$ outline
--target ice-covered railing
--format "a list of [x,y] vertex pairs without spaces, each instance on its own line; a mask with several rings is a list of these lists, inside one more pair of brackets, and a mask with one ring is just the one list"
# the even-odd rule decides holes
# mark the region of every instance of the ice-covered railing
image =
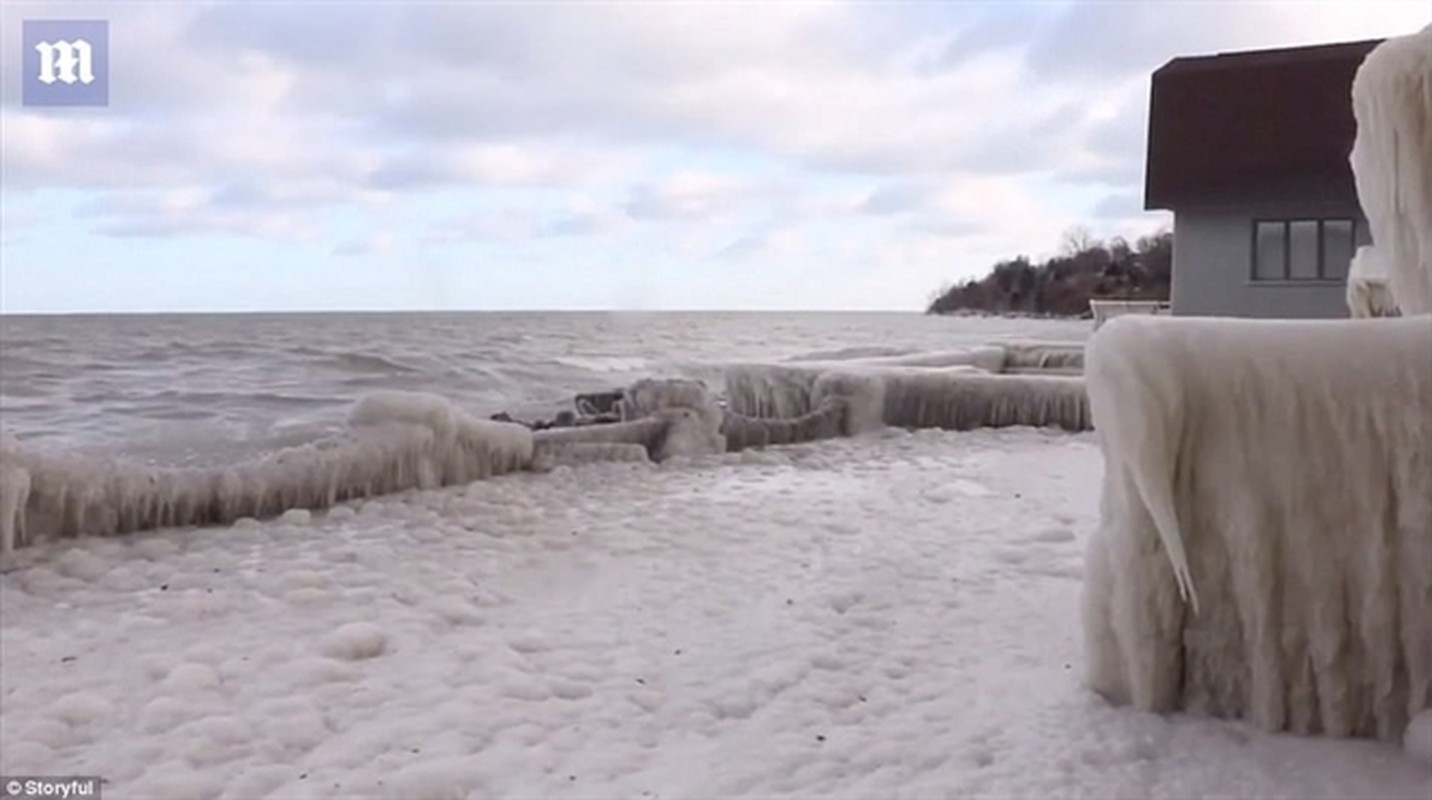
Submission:
[[321,509],[344,501],[414,489],[436,488],[522,470],[542,471],[596,461],[651,461],[854,435],[885,425],[960,429],[1010,425],[1051,425],[1080,431],[1090,424],[1081,380],[1064,375],[996,374],[1004,369],[1067,371],[1082,365],[1082,344],[1025,343],[933,354],[772,367],[734,368],[727,373],[727,405],[703,383],[691,380],[642,380],[621,393],[616,423],[534,430],[517,423],[478,419],[437,396],[388,391],[363,398],[353,409],[343,434],[234,466],[190,469],[168,468],[43,452],[6,437],[0,444],[0,552],[41,537],[107,535],[157,527],[222,524],[242,518],[275,516],[291,509]]
[[1250,720],[1270,730],[1387,737],[1399,736],[1412,715],[1432,706],[1432,316],[1383,320],[1289,321],[1129,318],[1112,321],[1090,341],[1088,390],[1106,466],[1101,528],[1091,540],[1085,579],[1086,648],[1091,686],[1112,700],[1150,711],[1189,710]]
[[245,517],[271,517],[290,509],[327,507],[349,499],[386,494],[413,488],[433,488],[467,482],[526,468],[533,457],[533,435],[525,427],[474,418],[436,396],[386,391],[365,397],[350,412],[348,429],[343,434],[227,468],[156,468],[125,461],[41,452],[8,437],[0,445],[0,548],[7,552],[37,536],[109,535],[157,527],[227,523]]
[[954,430],[1022,425],[1087,431],[1091,425],[1081,373],[1084,361],[1083,344],[1034,342],[1014,343],[962,351],[838,362],[735,366],[727,371],[727,396],[731,411],[753,418],[790,418],[816,413],[832,392],[848,399],[852,412],[865,420],[856,426],[886,425],[909,428],[940,428]]
[[1403,737],[1410,750],[1432,724],[1432,261],[1432,204],[1432,31],[1432,25],[1417,35],[1387,41],[1372,51],[1356,75],[1352,95],[1359,128],[1352,158],[1359,194],[1373,231],[1374,249],[1359,254],[1385,267],[1392,296],[1377,307],[1402,309],[1402,318],[1305,321],[1127,318],[1112,321],[1090,339],[1085,380],[1105,462],[1101,528],[1090,540],[1085,583],[1085,629],[1090,685],[1107,697],[1149,711],[1187,710],[1250,720],[1264,728],[1340,736]]

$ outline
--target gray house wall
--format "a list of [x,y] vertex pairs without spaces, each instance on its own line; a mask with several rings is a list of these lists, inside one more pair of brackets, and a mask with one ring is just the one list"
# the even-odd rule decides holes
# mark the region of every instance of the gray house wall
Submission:
[[1355,198],[1343,192],[1331,192],[1325,184],[1262,190],[1242,188],[1228,198],[1211,197],[1182,203],[1175,210],[1171,303],[1173,314],[1276,318],[1346,318],[1345,280],[1261,282],[1252,281],[1253,251],[1253,223],[1255,219],[1349,218],[1355,220],[1356,244],[1369,244],[1368,227]]

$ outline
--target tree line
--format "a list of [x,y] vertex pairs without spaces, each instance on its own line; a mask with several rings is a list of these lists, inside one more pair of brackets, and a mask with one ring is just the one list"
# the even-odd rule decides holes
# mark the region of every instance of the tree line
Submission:
[[962,312],[1007,313],[1058,316],[1084,316],[1089,312],[1089,299],[1169,300],[1173,236],[1169,230],[1138,238],[1132,245],[1121,237],[1105,241],[1095,239],[1081,228],[1066,232],[1060,254],[1036,264],[1025,255],[997,263],[987,276],[942,288],[931,300],[926,313],[945,314]]

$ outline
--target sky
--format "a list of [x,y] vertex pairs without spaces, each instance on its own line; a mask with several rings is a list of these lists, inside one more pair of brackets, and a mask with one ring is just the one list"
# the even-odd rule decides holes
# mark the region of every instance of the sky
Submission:
[[[1134,239],[1172,224],[1169,214],[1142,210],[1149,73],[1173,57],[1409,34],[1432,22],[1428,0],[1333,2],[563,2],[7,2],[0,20],[0,313],[308,310],[921,310],[943,285],[980,276],[1002,258],[1053,255],[1069,230]],[[110,104],[99,108],[26,108],[20,94],[21,21],[31,19],[108,19]]]

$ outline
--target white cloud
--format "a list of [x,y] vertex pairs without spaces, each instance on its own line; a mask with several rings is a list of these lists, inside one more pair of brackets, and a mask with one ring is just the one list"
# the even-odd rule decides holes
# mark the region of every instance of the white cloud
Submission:
[[660,220],[704,220],[731,215],[741,210],[745,203],[756,200],[770,191],[772,187],[762,187],[752,180],[709,172],[681,170],[658,183],[637,183],[632,188],[624,210],[633,219]]
[[397,238],[389,231],[380,231],[368,237],[347,241],[340,244],[332,250],[334,255],[349,257],[370,255],[385,256],[393,253],[397,245]]
[[[63,224],[111,236],[250,236],[290,242],[322,241],[325,250],[361,259],[390,251],[377,234],[355,238],[324,215],[382,207],[406,218],[415,247],[472,243],[515,248],[537,242],[567,260],[590,240],[684,260],[769,265],[827,257],[852,270],[897,252],[919,263],[898,273],[913,279],[945,266],[1049,246],[1072,223],[1153,224],[1134,207],[1143,166],[1148,72],[1170,58],[1236,48],[1288,45],[1409,32],[1429,21],[1425,2],[1113,3],[1100,1],[1059,4],[745,4],[269,3],[5,3],[0,13],[4,37],[18,37],[18,20],[39,14],[111,19],[112,106],[77,112],[19,108],[16,70],[3,70],[3,190],[9,198],[54,188],[87,192],[84,215]],[[1045,198],[1051,186],[1075,187],[1091,198],[1082,207]],[[858,228],[860,245],[841,241]]]

